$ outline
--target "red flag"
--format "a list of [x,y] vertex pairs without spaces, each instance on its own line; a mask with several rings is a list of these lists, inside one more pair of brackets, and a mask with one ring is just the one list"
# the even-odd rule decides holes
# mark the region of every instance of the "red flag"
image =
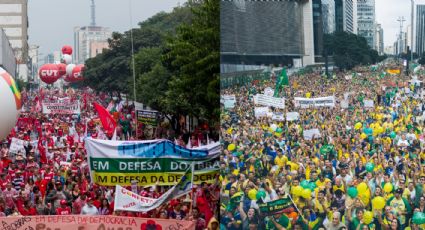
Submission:
[[40,156],[40,162],[44,164],[47,163],[46,150],[47,149],[43,146],[42,141],[44,139],[40,138],[39,137],[38,144],[38,148]]
[[106,132],[112,134],[114,131],[117,125],[115,121],[108,111],[102,106],[98,104],[95,102],[93,102],[93,104],[96,110],[97,111],[103,127]]

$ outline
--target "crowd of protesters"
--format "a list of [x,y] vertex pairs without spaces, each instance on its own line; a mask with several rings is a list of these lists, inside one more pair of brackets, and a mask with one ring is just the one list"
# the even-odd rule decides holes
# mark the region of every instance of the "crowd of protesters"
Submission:
[[[3,141],[0,151],[1,156],[0,167],[0,216],[23,215],[111,215],[152,218],[159,218],[196,221],[196,229],[214,229],[218,226],[217,217],[217,205],[219,194],[218,182],[212,185],[204,183],[193,188],[194,192],[186,196],[172,201],[163,205],[159,208],[146,213],[140,212],[114,211],[114,198],[115,186],[107,187],[94,184],[90,182],[89,169],[87,158],[87,153],[84,147],[84,137],[90,137],[100,139],[111,139],[114,134],[105,132],[92,105],[93,101],[102,104],[113,116],[117,122],[117,140],[127,140],[163,138],[178,142],[185,147],[190,136],[197,137],[191,142],[191,146],[196,146],[207,141],[204,134],[209,131],[198,127],[193,134],[188,132],[184,129],[184,124],[178,127],[177,132],[167,122],[161,122],[157,128],[152,131],[152,127],[143,127],[143,123],[139,125],[136,137],[135,105],[115,94],[110,95],[95,93],[89,89],[81,90],[69,89],[65,90],[53,88],[21,92],[24,106],[17,124],[8,137]],[[59,100],[80,101],[81,113],[68,115],[58,114],[43,114],[42,109],[43,102],[53,102]],[[157,198],[171,186],[155,186],[143,187],[137,186],[138,192],[143,197]],[[13,137],[25,141],[24,149],[17,151],[8,151]]]
[[[425,90],[419,82],[424,80],[424,70],[406,76],[402,70],[400,74],[387,74],[387,70],[404,68],[391,60],[376,67],[359,67],[349,72],[342,72],[327,77],[319,73],[295,74],[289,77],[289,84],[280,89],[278,97],[285,97],[285,109],[270,107],[271,112],[263,117],[256,116],[254,100],[254,95],[263,93],[267,87],[275,89],[277,77],[262,81],[221,89],[221,95],[235,95],[236,101],[234,108],[222,106],[221,135],[224,152],[220,160],[221,168],[221,193],[220,228],[229,230],[246,229],[363,229],[392,229],[396,230],[413,229],[425,229],[425,196],[424,192],[425,172],[424,120],[425,114]],[[336,100],[335,106],[300,108],[294,102],[294,97],[314,98],[334,96]],[[281,199],[290,199],[289,209],[278,210],[269,215],[260,209],[266,204]],[[299,112],[299,119],[290,121],[285,120],[274,120],[273,114]],[[317,128],[321,133],[305,139],[303,131]],[[373,100],[373,107],[365,107],[366,100]],[[413,78],[418,84],[410,84]],[[341,107],[343,101],[349,105]]]

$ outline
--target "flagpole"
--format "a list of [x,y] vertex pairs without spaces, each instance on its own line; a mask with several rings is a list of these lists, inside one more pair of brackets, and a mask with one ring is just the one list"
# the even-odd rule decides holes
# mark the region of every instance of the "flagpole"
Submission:
[[190,208],[190,212],[188,212],[192,214],[193,207],[194,201],[193,182],[194,184],[194,164],[192,161],[191,165],[191,169],[192,173],[191,178],[191,196],[192,200]]
[[297,211],[300,215],[305,222],[305,218],[304,217],[298,208],[296,204],[293,200],[290,194],[288,194],[288,195],[290,199]]

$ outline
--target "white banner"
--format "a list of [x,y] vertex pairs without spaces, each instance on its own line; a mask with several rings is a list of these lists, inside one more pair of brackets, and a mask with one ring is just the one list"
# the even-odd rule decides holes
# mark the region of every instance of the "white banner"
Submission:
[[236,102],[236,98],[235,95],[221,95],[221,98],[220,103],[223,103],[224,104],[224,108],[230,108],[230,109],[235,107]]
[[309,130],[304,130],[303,133],[304,139],[308,140],[312,140],[313,138],[313,134],[315,138],[317,138],[321,137],[321,135],[319,129],[311,129]]
[[15,138],[12,138],[10,148],[9,147],[9,152],[17,154],[20,150],[23,153],[25,153],[25,149],[24,146],[27,145],[27,142],[23,140]]
[[315,107],[334,107],[335,105],[335,100],[334,96],[327,96],[329,97],[310,98],[306,98],[296,97],[294,98],[295,106],[298,107],[304,108]]
[[277,98],[275,97],[262,94],[258,94],[254,96],[254,103],[260,105],[267,106],[271,107],[271,106],[276,108],[283,109],[285,108],[285,99],[283,98]]
[[46,114],[80,114],[80,105],[78,101],[73,102],[65,101],[58,101],[54,102],[43,102],[42,105],[43,113]]
[[280,121],[284,121],[284,114],[281,112],[275,112],[277,113],[273,113],[272,118],[272,120]]
[[373,108],[374,106],[374,101],[372,100],[364,100],[364,107],[369,108]]
[[267,117],[268,111],[269,113],[269,108],[267,107],[255,107],[254,110],[255,116],[256,118],[263,117]]
[[143,197],[131,191],[126,189],[120,185],[116,185],[114,206],[114,210],[119,210],[130,211],[139,212],[147,207],[151,206],[159,199],[155,199],[144,197]]
[[274,95],[274,91],[271,87],[267,87],[266,89],[265,87],[264,94],[264,95],[269,96],[273,97],[272,96]]
[[290,121],[299,120],[300,114],[297,112],[287,112],[286,117],[287,117],[287,121]]
[[[123,196],[119,196],[119,191],[116,191],[115,198],[114,203],[115,201],[114,211],[119,210],[126,211],[130,211],[147,212],[151,210],[155,209],[159,207],[166,202],[171,201],[169,200],[175,199],[187,194],[191,191],[192,187],[193,173],[194,163],[188,169],[184,175],[179,182],[166,192],[157,199],[155,199],[148,201],[147,200],[143,202],[138,201],[138,205],[137,210],[129,210],[129,208],[132,208],[137,205],[132,202],[128,203],[128,197],[123,200]],[[119,203],[124,205],[122,207],[116,204]],[[126,190],[130,193],[133,192]]]

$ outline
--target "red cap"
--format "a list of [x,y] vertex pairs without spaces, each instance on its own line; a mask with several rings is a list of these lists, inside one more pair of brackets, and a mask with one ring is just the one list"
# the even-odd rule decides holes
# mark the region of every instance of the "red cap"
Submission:
[[60,201],[61,206],[62,205],[66,205],[67,203],[67,201],[63,199],[63,200]]

